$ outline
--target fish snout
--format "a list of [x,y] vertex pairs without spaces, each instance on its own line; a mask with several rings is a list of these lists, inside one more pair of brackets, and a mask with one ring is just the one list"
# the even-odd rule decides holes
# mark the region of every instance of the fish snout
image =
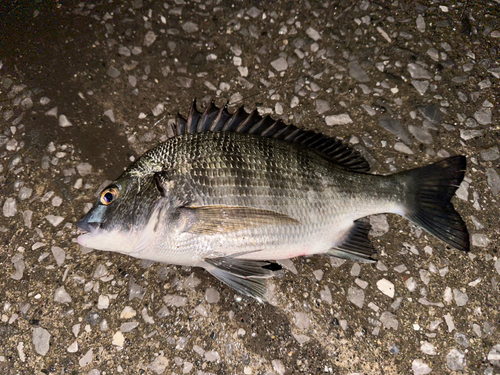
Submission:
[[81,231],[81,232],[88,233],[92,232],[98,229],[100,225],[100,223],[96,222],[87,222],[84,217],[77,222],[77,229]]

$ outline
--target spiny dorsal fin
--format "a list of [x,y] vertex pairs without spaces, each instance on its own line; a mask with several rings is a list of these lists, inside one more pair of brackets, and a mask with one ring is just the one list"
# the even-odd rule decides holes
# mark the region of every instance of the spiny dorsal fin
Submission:
[[189,133],[216,132],[220,131],[259,135],[263,137],[276,139],[310,148],[326,159],[344,168],[358,172],[367,172],[370,168],[368,162],[356,151],[345,145],[342,141],[309,131],[302,130],[292,125],[286,125],[280,120],[274,120],[269,116],[261,117],[255,108],[249,115],[242,106],[232,114],[228,112],[226,103],[222,108],[218,108],[213,100],[203,113],[199,112],[196,107],[196,100],[194,100],[187,119],[178,114],[176,125],[166,133],[169,138]]

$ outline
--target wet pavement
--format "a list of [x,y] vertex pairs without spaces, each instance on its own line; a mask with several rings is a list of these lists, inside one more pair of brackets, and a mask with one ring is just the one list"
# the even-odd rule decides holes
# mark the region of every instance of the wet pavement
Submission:
[[[500,86],[500,5],[499,1],[467,2],[370,2],[299,1],[247,2],[174,0],[169,2],[125,1],[12,2],[0,7],[0,266],[0,374],[392,374],[500,374],[499,258],[500,126],[498,114]],[[372,216],[372,239],[379,253],[376,265],[361,265],[320,256],[293,259],[283,264],[286,271],[271,281],[275,293],[270,305],[239,296],[201,269],[149,263],[122,255],[79,248],[75,222],[89,208],[102,184],[117,177],[130,162],[166,138],[166,129],[177,113],[186,114],[194,97],[202,108],[213,99],[220,105],[229,99],[232,110],[240,105],[303,127],[341,138],[367,156],[374,173],[390,173],[434,162],[449,155],[466,154],[469,169],[453,203],[468,225],[473,247],[469,254],[459,253],[395,215]]]

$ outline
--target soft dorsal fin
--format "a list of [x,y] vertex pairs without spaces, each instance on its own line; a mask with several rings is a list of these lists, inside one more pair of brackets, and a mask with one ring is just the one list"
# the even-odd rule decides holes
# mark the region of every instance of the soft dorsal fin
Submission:
[[227,111],[227,104],[218,109],[213,100],[203,113],[198,111],[196,107],[196,100],[194,100],[187,119],[178,114],[176,123],[168,133],[172,137],[189,133],[216,132],[234,132],[244,134],[252,134],[264,137],[276,139],[304,146],[313,150],[326,159],[346,169],[358,172],[367,172],[370,167],[368,163],[361,154],[347,146],[342,141],[309,131],[302,130],[292,125],[286,125],[280,120],[276,121],[269,116],[261,117],[255,109],[249,114],[241,107],[232,114]]

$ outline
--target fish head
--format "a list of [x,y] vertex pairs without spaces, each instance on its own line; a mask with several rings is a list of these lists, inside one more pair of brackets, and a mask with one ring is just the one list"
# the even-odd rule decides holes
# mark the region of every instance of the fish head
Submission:
[[154,176],[138,176],[125,174],[101,191],[93,207],[77,223],[77,227],[81,234],[77,240],[80,245],[99,250],[117,252],[137,257],[149,247],[150,247],[154,240],[159,221],[164,218],[169,206],[168,201],[165,197],[165,192],[155,182]]

